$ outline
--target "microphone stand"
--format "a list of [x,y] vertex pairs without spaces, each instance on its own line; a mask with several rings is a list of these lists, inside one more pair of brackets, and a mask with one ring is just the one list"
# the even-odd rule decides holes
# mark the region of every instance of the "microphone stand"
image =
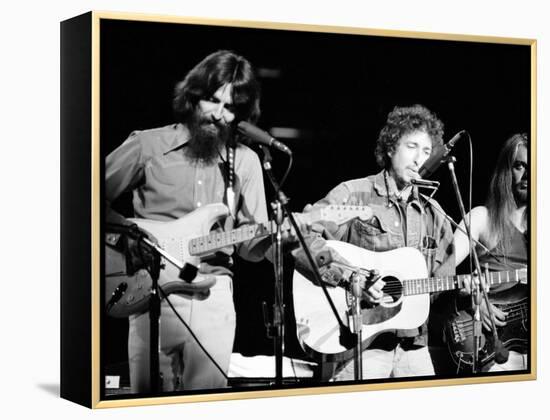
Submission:
[[[281,189],[273,173],[271,164],[272,158],[269,149],[263,145],[259,147],[263,150],[264,157],[262,166],[275,191],[276,197],[273,207],[276,209],[276,220],[277,228],[275,244],[275,301],[273,307],[273,323],[269,325],[268,331],[272,332],[274,340],[276,369],[275,381],[276,385],[282,385],[282,363],[284,347],[284,327],[283,276],[282,245],[282,238],[281,229],[283,218],[283,214],[289,220],[296,233],[300,244],[307,258],[317,283],[322,289],[336,318],[340,328],[340,343],[347,348],[357,345],[358,337],[356,333],[352,333],[348,327],[343,323],[321,277],[318,267],[313,258],[309,249],[292,213],[288,209],[288,198]],[[279,212],[282,208],[282,214]]]
[[159,326],[160,322],[161,308],[161,302],[159,292],[158,280],[160,276],[160,254],[156,252],[149,272],[152,280],[149,315],[150,333],[150,390],[151,394],[158,394],[161,392],[160,371],[159,359],[160,343],[159,336],[160,330]]
[[269,338],[273,339],[275,362],[275,383],[278,387],[283,384],[283,366],[284,344],[284,302],[283,269],[282,236],[283,208],[288,200],[280,188],[272,173],[272,168],[271,164],[272,158],[268,148],[262,145],[261,147],[264,153],[263,167],[268,177],[276,192],[277,197],[271,204],[273,210],[275,215],[274,219],[276,228],[274,239],[274,259],[273,263],[275,268],[274,301],[272,308],[272,321],[269,322],[264,301],[264,316]]
[[[472,305],[474,309],[473,326],[473,335],[474,347],[472,361],[472,373],[477,373],[479,368],[479,351],[481,350],[482,330],[482,324],[480,311],[481,299],[484,299],[489,312],[492,329],[493,338],[495,342],[495,349],[502,346],[497,334],[494,314],[491,307],[485,285],[489,279],[487,273],[481,271],[480,265],[476,249],[471,237],[470,227],[467,219],[463,201],[458,185],[454,165],[456,158],[449,154],[445,159],[448,167],[453,187],[461,215],[470,243],[470,253],[473,257],[475,267],[481,282],[474,284],[472,281],[471,289]],[[485,274],[487,278],[482,277]]]
[[271,324],[271,336],[274,341],[275,367],[275,385],[282,385],[283,381],[284,332],[284,321],[285,317],[283,271],[282,234],[283,213],[280,198],[273,201],[272,206],[275,216],[274,218],[276,227],[275,242],[275,256],[274,260],[275,274],[274,292],[273,315],[273,321]]
[[[130,226],[114,223],[107,223],[107,231],[120,234],[125,235],[134,239],[138,242],[137,247],[145,245],[152,251],[153,259],[148,264],[146,268],[151,278],[151,290],[149,304],[149,354],[150,394],[160,394],[162,386],[160,378],[159,350],[160,351],[159,329],[161,310],[161,301],[158,281],[160,276],[161,264],[161,257],[163,257],[180,270],[179,278],[188,282],[197,274],[197,268],[188,264],[184,264],[180,261],[172,256],[159,246],[148,238],[134,226]],[[127,289],[127,285],[123,288],[115,291],[113,296],[107,304],[107,311],[118,302]]]
[[161,300],[158,281],[160,276],[161,262],[161,256],[179,269],[179,279],[189,282],[194,279],[198,271],[197,267],[191,264],[183,263],[171,255],[158,245],[150,240],[146,236],[141,236],[139,240],[143,242],[151,248],[154,252],[154,258],[148,270],[152,280],[151,293],[149,305],[150,346],[149,348],[150,356],[149,360],[150,370],[150,393],[159,395],[162,390],[162,383],[160,377],[159,355],[160,349],[159,330],[161,311]]
[[149,304],[149,357],[150,393],[154,395],[160,394],[162,386],[160,379],[160,372],[159,357],[160,341],[159,337],[160,329],[161,300],[160,298],[158,280],[160,276],[161,262],[161,258],[160,247],[143,235],[137,237],[138,243],[138,248],[145,244],[153,251],[153,260],[148,264],[147,269],[152,281]]
[[359,277],[355,271],[351,276],[350,292],[351,294],[351,315],[353,328],[353,332],[357,335],[358,339],[356,344],[354,347],[354,379],[358,381],[362,379],[363,366],[362,353],[362,315],[361,311],[360,300],[362,293],[362,289],[359,278]]
[[[142,255],[141,248],[144,245],[149,247],[153,252],[153,258],[145,267],[151,277],[152,283],[149,304],[149,353],[150,393],[155,394],[160,393],[161,386],[160,381],[159,354],[159,333],[160,311],[160,299],[158,287],[158,280],[160,275],[161,263],[161,252],[164,253],[160,247],[148,239],[145,234],[138,229],[136,225],[126,225],[118,223],[106,223],[106,231],[120,234],[133,239],[137,241],[137,247]],[[123,288],[115,291],[107,305],[107,311],[121,298],[127,287]]]

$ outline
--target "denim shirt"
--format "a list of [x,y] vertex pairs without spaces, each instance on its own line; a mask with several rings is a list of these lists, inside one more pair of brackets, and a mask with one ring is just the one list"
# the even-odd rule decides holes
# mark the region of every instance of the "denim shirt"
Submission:
[[[386,182],[384,170],[378,174],[341,183],[328,193],[326,197],[317,202],[316,205],[367,205],[373,210],[373,216],[367,220],[354,219],[346,224],[325,232],[325,237],[346,242],[373,251],[381,252],[403,247],[412,247],[420,250],[425,258],[430,276],[449,276],[455,274],[455,264],[452,229],[449,221],[445,219],[443,211],[437,202],[419,194],[415,187],[406,202],[398,199],[394,182]],[[427,321],[419,328],[395,331],[398,338],[411,337],[414,345],[423,346],[427,345]]]

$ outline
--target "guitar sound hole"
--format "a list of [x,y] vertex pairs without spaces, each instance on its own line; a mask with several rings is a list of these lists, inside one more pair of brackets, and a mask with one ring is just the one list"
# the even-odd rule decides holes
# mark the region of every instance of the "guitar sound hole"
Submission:
[[402,294],[402,285],[400,281],[395,277],[391,276],[387,276],[382,279],[385,283],[385,284],[382,290],[384,293],[384,299],[389,303],[393,303],[397,301],[401,298]]

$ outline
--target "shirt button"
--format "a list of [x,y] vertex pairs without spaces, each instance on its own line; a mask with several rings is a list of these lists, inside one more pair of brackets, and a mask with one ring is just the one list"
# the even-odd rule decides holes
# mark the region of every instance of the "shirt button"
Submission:
[[197,207],[200,207],[201,206],[201,202],[197,202]]
[[397,221],[395,221],[394,224],[395,227],[399,227],[399,222]]
[[198,185],[202,185],[202,180],[198,180]]

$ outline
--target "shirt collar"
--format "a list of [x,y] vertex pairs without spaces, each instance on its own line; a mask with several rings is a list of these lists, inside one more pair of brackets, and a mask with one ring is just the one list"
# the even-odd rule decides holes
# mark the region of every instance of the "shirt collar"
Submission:
[[[398,192],[395,182],[391,176],[387,175],[387,189],[386,187],[385,174],[385,170],[383,170],[374,176],[374,189],[379,195],[383,197],[388,197],[392,201],[398,201],[398,196],[397,192]],[[420,207],[418,191],[417,187],[413,186],[407,201],[411,202]]]
[[388,192],[386,188],[385,178],[384,174],[385,170],[383,170],[374,176],[374,188],[377,193],[381,196],[385,196],[384,197],[388,196]]
[[172,138],[168,142],[165,152],[163,154],[165,155],[173,151],[177,150],[181,148],[189,141],[190,137],[189,128],[188,130],[187,126],[179,123],[173,125],[174,134]]
[[[190,133],[189,128],[185,124],[177,123],[172,126],[174,131],[174,135],[172,139],[168,141],[167,148],[163,154],[165,155],[174,151],[178,150],[182,148],[189,142],[190,138]],[[227,162],[223,154],[223,150],[220,150],[218,156],[218,162]]]

